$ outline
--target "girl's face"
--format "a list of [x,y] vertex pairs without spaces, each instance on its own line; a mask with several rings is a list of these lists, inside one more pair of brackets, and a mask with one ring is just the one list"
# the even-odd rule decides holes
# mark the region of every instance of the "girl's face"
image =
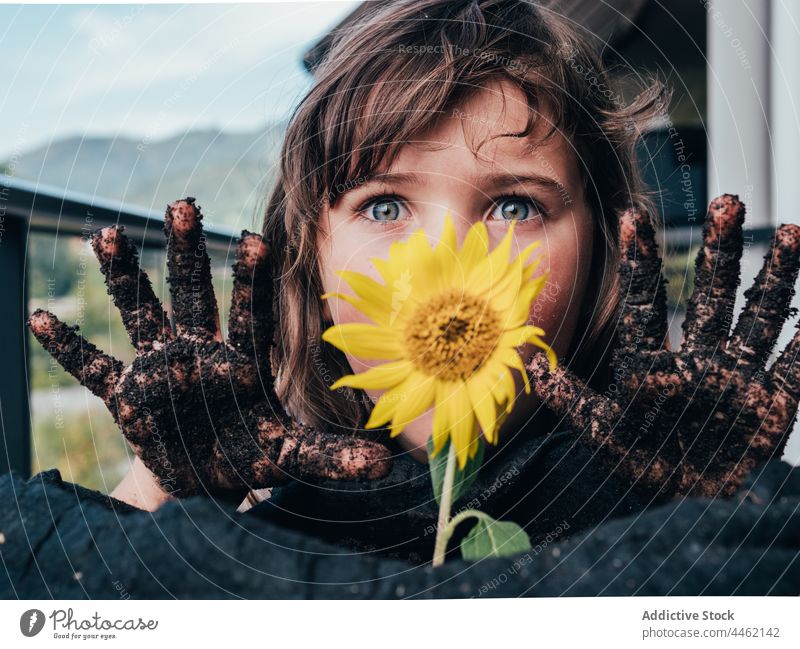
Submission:
[[[334,207],[321,212],[319,251],[324,291],[352,293],[350,286],[335,274],[340,269],[358,271],[384,283],[370,257],[387,258],[391,243],[405,239],[415,230],[423,228],[430,240],[439,241],[448,208],[456,230],[460,247],[472,223],[483,219],[488,229],[490,250],[502,240],[512,219],[517,219],[511,253],[512,260],[530,243],[538,239],[541,243],[528,260],[545,255],[536,272],[548,271],[548,283],[532,305],[529,322],[545,329],[545,338],[560,357],[568,351],[585,292],[592,251],[593,220],[586,202],[576,157],[568,141],[559,134],[532,149],[530,140],[505,136],[486,142],[475,157],[473,145],[497,134],[519,132],[524,128],[529,108],[520,90],[502,82],[475,95],[419,139],[424,145],[410,144],[401,150],[392,167],[379,176],[347,182],[349,190],[339,196]],[[433,407],[405,428],[398,440],[416,459],[426,461],[425,445],[432,431]],[[533,393],[525,395],[523,377],[514,370],[518,396],[516,404],[500,430],[500,437],[523,426],[539,403]],[[342,299],[323,300],[326,315],[335,323],[372,321]],[[369,361],[346,355],[354,374],[386,361]],[[539,119],[532,138],[540,138],[549,128],[548,119]],[[525,363],[536,349],[528,343],[518,349]],[[366,390],[374,402],[383,390]]]

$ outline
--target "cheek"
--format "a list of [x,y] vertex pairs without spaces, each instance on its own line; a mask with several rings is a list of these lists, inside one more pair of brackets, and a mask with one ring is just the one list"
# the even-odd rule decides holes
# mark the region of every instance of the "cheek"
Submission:
[[544,287],[531,306],[530,313],[530,323],[543,328],[546,332],[548,340],[557,336],[576,310],[575,305],[580,303],[584,287],[577,280],[578,278],[574,270],[561,267],[551,267]]
[[[529,323],[540,327],[546,331],[544,338],[554,349],[559,356],[565,354],[569,348],[575,333],[576,325],[581,313],[588,282],[588,273],[591,263],[591,231],[583,232],[579,231],[579,237],[572,231],[571,236],[563,237],[560,242],[556,236],[550,238],[547,254],[549,266],[544,261],[541,267],[546,269],[548,276],[544,287],[532,304],[529,315]],[[527,361],[538,347],[528,344],[522,347],[523,360]]]

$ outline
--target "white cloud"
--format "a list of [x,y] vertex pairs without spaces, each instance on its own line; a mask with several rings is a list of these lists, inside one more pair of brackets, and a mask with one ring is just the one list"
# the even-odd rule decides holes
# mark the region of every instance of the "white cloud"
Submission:
[[[4,39],[4,61],[0,65],[15,87],[7,87],[6,103],[0,106],[0,160],[6,153],[1,142],[12,140],[22,121],[31,140],[39,142],[75,134],[122,132],[131,134],[153,125],[153,116],[160,116],[158,134],[169,134],[193,124],[217,124],[235,129],[247,128],[271,117],[270,111],[283,110],[309,81],[299,61],[303,51],[356,6],[358,2],[182,5],[119,5],[38,7],[21,11],[10,33],[14,40]],[[165,100],[187,79],[191,80],[182,102],[164,111]]]
[[130,6],[125,14],[84,10],[73,18],[73,24],[81,35],[80,41],[86,44],[84,51],[75,51],[77,62],[91,66],[92,79],[82,85],[81,93],[95,93],[113,83],[115,88],[139,88],[153,81],[176,81],[201,72],[212,64],[230,66],[234,68],[250,66],[271,58],[285,56],[286,52],[298,53],[302,43],[310,44],[357,3],[279,3],[274,4],[198,5],[185,6],[165,5]]

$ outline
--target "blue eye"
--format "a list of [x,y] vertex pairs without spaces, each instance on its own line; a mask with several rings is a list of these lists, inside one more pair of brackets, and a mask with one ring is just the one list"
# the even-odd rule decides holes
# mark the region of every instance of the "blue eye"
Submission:
[[495,206],[492,211],[492,217],[501,220],[517,220],[522,221],[529,220],[538,215],[542,215],[543,211],[538,204],[530,199],[512,196],[503,198],[496,202]]
[[373,204],[370,210],[370,214],[374,219],[382,221],[388,221],[395,220],[399,216],[400,210],[398,202],[394,200],[383,200]]
[[383,196],[376,199],[373,199],[363,205],[358,211],[365,219],[373,223],[391,223],[401,221],[407,218],[404,214],[405,208],[403,201],[397,198],[389,196]]

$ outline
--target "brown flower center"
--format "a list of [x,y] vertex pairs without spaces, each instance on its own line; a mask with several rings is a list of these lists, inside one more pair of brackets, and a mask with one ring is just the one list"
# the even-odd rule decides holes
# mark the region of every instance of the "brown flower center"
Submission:
[[411,315],[405,330],[405,340],[411,359],[423,372],[444,380],[468,379],[491,355],[502,333],[501,321],[497,313],[484,299],[450,290],[434,297],[420,307]]

